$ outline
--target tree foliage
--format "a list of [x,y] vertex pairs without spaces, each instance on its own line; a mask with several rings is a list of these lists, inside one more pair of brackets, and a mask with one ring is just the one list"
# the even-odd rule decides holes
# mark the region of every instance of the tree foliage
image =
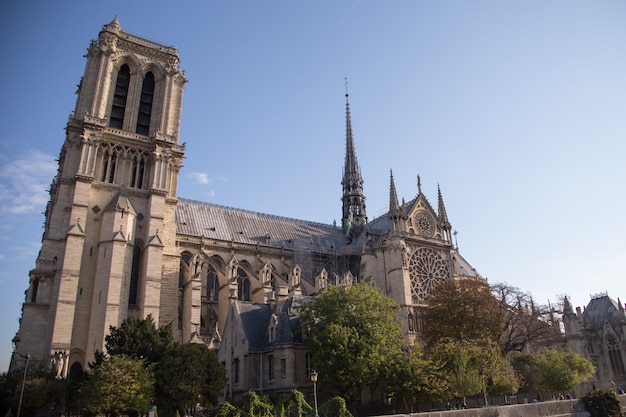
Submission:
[[434,348],[432,352],[432,358],[442,364],[442,371],[448,387],[448,398],[460,397],[464,398],[481,394],[485,391],[492,395],[501,395],[515,393],[519,387],[519,378],[507,359],[502,356],[496,342],[489,345],[481,345],[468,341],[447,341]]
[[514,366],[523,377],[525,383],[528,388],[540,391],[552,392],[573,390],[582,382],[592,376],[595,372],[595,368],[593,364],[583,356],[575,352],[567,351],[561,351],[554,349],[550,349],[545,351],[537,353],[519,353],[512,356],[512,361]]
[[293,388],[289,396],[284,398],[277,406],[279,412],[274,414],[280,417],[303,417],[311,412],[314,409],[308,403],[305,398],[303,393]]
[[424,312],[424,336],[426,345],[429,350],[442,342],[449,341],[476,341],[483,343],[498,342],[503,325],[503,319],[498,301],[492,294],[487,283],[481,280],[473,279],[465,279],[461,280],[449,280],[439,285],[427,297],[425,302],[428,306]]
[[109,355],[127,355],[134,358],[145,359],[147,365],[158,361],[163,353],[169,349],[173,343],[171,324],[159,327],[156,326],[151,315],[149,315],[144,319],[139,319],[129,318],[123,321],[120,327],[110,326],[109,334],[105,338],[105,347]]
[[165,352],[155,369],[156,389],[159,406],[174,409],[183,409],[190,413],[198,402],[204,406],[217,405],[217,398],[219,393],[224,387],[226,383],[225,368],[218,360],[216,352],[208,349],[205,345],[191,344],[180,345],[176,344]]
[[320,386],[323,391],[346,398],[350,403],[355,404],[359,398],[361,387],[375,387],[382,383],[387,364],[401,354],[401,350],[404,343],[398,316],[399,307],[394,300],[382,294],[378,289],[366,284],[356,284],[348,287],[335,286],[326,288],[324,292],[302,307],[301,320],[303,327],[309,334],[309,349],[312,359],[312,365],[319,373]]
[[154,378],[151,370],[146,368],[144,360],[132,358],[126,355],[112,355],[97,366],[90,370],[87,378],[83,383],[80,389],[80,396],[79,405],[82,410],[88,413],[113,413],[117,414],[133,412],[145,412],[154,399]]
[[[26,380],[24,382],[24,391],[21,412],[23,415],[36,414],[38,410],[49,410],[53,404],[62,408],[64,404],[65,392],[67,381],[56,379],[53,373],[42,369],[33,369],[29,367]],[[0,414],[5,415],[9,409],[15,414],[17,410],[22,387],[23,369],[19,369],[9,372],[0,374]]]
[[345,400],[341,397],[337,396],[332,398],[323,404],[319,407],[319,411],[321,416],[344,417],[353,417],[353,415],[348,409]]
[[400,410],[412,413],[414,401],[421,399],[440,400],[447,398],[448,387],[445,376],[441,371],[442,365],[437,359],[428,359],[424,357],[418,345],[406,349],[404,354],[389,363],[387,370],[386,383],[381,394],[385,394],[396,403]]
[[536,349],[551,342],[555,335],[559,333],[552,322],[552,312],[549,306],[536,305],[530,293],[522,291],[505,283],[499,283],[491,286],[491,292],[497,298],[501,314],[504,320],[500,337],[500,341],[504,354],[516,351],[521,352],[532,348]]
[[242,412],[241,415],[244,417],[273,417],[274,413],[273,414],[274,407],[273,405],[267,396],[259,396],[255,391],[248,391],[243,396],[239,403],[239,407]]
[[592,417],[623,417],[621,400],[614,391],[610,390],[608,391],[595,390],[589,392],[583,396],[582,401],[584,403],[585,407]]

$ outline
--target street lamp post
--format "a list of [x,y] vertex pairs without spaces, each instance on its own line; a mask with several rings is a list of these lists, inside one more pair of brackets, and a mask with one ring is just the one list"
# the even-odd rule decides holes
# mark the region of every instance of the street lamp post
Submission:
[[310,378],[313,383],[314,387],[314,405],[315,417],[319,417],[318,410],[317,396],[316,389],[316,385],[318,374],[314,369],[311,373]]
[[15,352],[16,354],[25,359],[25,363],[23,376],[22,380],[20,396],[19,400],[17,413],[16,417],[20,417],[21,409],[23,398],[25,384],[30,356],[29,354],[25,355],[23,355],[17,352]]

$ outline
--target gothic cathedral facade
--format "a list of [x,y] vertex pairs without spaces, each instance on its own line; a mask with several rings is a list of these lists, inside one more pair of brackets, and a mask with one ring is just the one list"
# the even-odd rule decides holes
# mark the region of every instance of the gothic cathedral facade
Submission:
[[[299,337],[297,305],[305,297],[313,297],[327,286],[365,282],[376,286],[400,303],[403,330],[409,341],[418,342],[422,331],[421,310],[426,295],[441,281],[461,278],[484,279],[459,253],[452,240],[452,229],[439,188],[434,207],[423,193],[418,176],[416,198],[398,200],[392,172],[389,179],[389,212],[370,221],[367,216],[362,176],[356,155],[349,101],[346,93],[346,151],[342,185],[342,221],[340,226],[276,216],[177,197],[177,182],[185,149],[178,137],[185,76],[179,65],[178,50],[124,32],[117,19],[106,25],[88,48],[86,68],[79,87],[77,105],[67,124],[65,141],[61,150],[57,175],[51,186],[41,249],[32,271],[15,344],[17,354],[29,353],[33,361],[56,363],[60,378],[84,370],[97,351],[102,351],[109,326],[119,326],[124,319],[152,317],[157,325],[172,324],[175,340],[182,343],[202,343],[215,350],[227,369],[229,399],[250,389],[279,392],[310,385],[306,346]],[[10,366],[19,366],[18,354]]]

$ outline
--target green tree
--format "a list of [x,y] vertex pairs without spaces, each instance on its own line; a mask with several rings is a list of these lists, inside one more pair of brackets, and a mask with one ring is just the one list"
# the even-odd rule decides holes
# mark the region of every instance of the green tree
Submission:
[[561,351],[554,349],[550,349],[545,351],[537,353],[520,353],[512,356],[513,365],[523,377],[528,388],[540,391],[553,392],[573,390],[582,382],[592,376],[595,372],[595,368],[593,364],[583,356],[575,352],[565,351]]
[[139,319],[129,318],[123,321],[119,328],[114,326],[110,326],[109,333],[105,338],[105,347],[109,355],[126,355],[140,359],[145,359],[147,365],[158,361],[163,353],[167,351],[173,344],[173,338],[172,334],[171,323],[157,328],[150,314],[144,319]]
[[308,346],[312,359],[312,365],[319,373],[319,387],[323,391],[344,397],[351,405],[356,405],[360,397],[361,389],[365,387],[375,388],[384,383],[385,367],[399,355],[405,342],[401,334],[398,312],[399,306],[394,300],[382,294],[378,289],[366,284],[357,284],[347,287],[335,286],[326,288],[324,292],[301,308],[301,320],[303,328],[309,335]]
[[[31,363],[24,382],[24,388],[21,412],[22,415],[36,414],[40,410],[48,411],[53,405],[58,408],[63,408],[65,396],[67,381],[56,379],[55,374],[51,372],[44,367],[38,367]],[[23,369],[18,369],[11,372],[0,374],[0,414],[5,415],[10,408],[14,415],[17,411],[22,387]]]
[[278,409],[278,413],[274,413],[280,417],[285,417],[289,416],[294,417],[303,417],[308,414],[314,409],[308,403],[305,398],[303,393],[295,389],[293,389],[288,397],[286,397],[277,405]]
[[216,352],[208,349],[205,345],[193,344],[180,345],[176,344],[165,353],[155,368],[156,390],[159,408],[183,409],[190,415],[197,402],[204,406],[217,405],[217,398],[219,393],[224,387],[226,383],[226,375],[224,366],[219,362]]
[[145,360],[132,358],[126,355],[113,355],[97,366],[89,370],[88,376],[81,386],[79,405],[82,410],[88,413],[96,413],[117,414],[133,412],[145,413],[154,398],[154,378],[151,370],[145,366]]
[[239,407],[242,412],[242,417],[273,417],[274,407],[267,396],[260,396],[253,391],[248,391],[243,396],[239,403]]
[[447,398],[448,386],[445,376],[441,371],[442,364],[435,359],[429,359],[424,357],[419,346],[413,346],[405,349],[405,353],[398,356],[388,364],[386,379],[386,386],[381,394],[386,395],[395,403],[398,411],[413,412],[414,401],[427,399],[437,401]]
[[477,341],[481,343],[498,342],[504,323],[502,314],[498,300],[493,296],[488,285],[485,281],[476,279],[465,279],[461,280],[449,280],[437,286],[424,302],[429,306],[424,310],[424,334],[426,347],[429,349],[444,341]]
[[336,396],[324,403],[319,407],[319,412],[321,416],[347,417],[353,417],[353,415],[348,409],[345,401],[342,397]]
[[481,394],[500,395],[515,393],[519,387],[519,377],[507,359],[502,356],[499,347],[495,342],[490,344],[477,344],[471,341],[449,341],[439,344],[432,352],[432,358],[442,364],[442,370],[447,382],[449,398],[460,397],[464,398]]

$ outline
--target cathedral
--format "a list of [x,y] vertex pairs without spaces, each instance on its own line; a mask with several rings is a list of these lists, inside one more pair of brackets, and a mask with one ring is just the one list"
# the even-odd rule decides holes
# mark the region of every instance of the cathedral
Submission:
[[248,390],[282,393],[296,387],[310,387],[310,365],[304,343],[298,336],[298,303],[323,291],[326,286],[364,282],[376,286],[400,304],[403,333],[412,342],[419,341],[423,326],[421,313],[426,295],[441,281],[462,278],[484,279],[458,252],[440,188],[432,204],[422,192],[421,179],[417,177],[416,196],[408,201],[398,199],[392,172],[389,178],[389,211],[376,219],[367,216],[362,176],[356,154],[348,93],[345,98],[345,163],[340,181],[342,188],[341,225],[328,225],[177,197],[177,184],[185,149],[178,137],[185,80],[177,50],[124,32],[117,18],[103,27],[97,39],[89,45],[75,108],[69,118],[46,211],[41,249],[29,277],[11,368],[24,366],[20,355],[30,354],[31,361],[54,365],[60,378],[79,374],[103,347],[110,326],[119,326],[125,319],[151,316],[157,325],[172,324],[175,342],[202,343],[215,350],[227,370],[226,398],[233,398]]

